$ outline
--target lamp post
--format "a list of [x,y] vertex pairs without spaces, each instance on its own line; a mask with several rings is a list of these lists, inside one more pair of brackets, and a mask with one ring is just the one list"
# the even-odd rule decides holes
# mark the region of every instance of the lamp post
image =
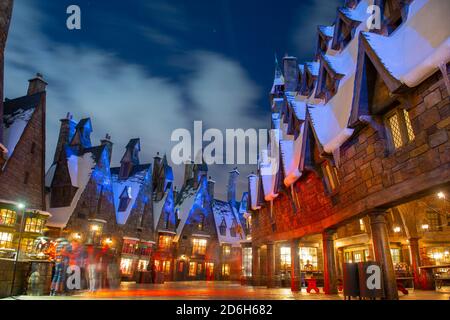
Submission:
[[17,247],[17,251],[14,260],[13,274],[10,293],[10,296],[13,296],[14,291],[14,287],[17,269],[17,263],[19,258],[21,241],[22,241],[22,235],[25,223],[25,218],[26,220],[24,208],[25,210],[25,204],[21,203],[20,203],[16,206],[19,210],[19,215],[17,216],[21,216],[21,220],[19,232],[19,238]]

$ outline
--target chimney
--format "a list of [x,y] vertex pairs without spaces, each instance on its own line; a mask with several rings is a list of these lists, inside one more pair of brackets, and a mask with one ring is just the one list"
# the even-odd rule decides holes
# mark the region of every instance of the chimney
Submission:
[[102,146],[105,145],[108,150],[109,159],[110,165],[111,163],[112,152],[113,144],[111,141],[111,136],[107,133],[105,136],[105,138],[100,140]]
[[240,174],[236,166],[232,171],[229,172],[229,177],[227,189],[227,201],[234,205],[236,201],[236,187],[237,179]]
[[285,84],[285,91],[288,92],[293,92],[298,91],[299,69],[298,70],[297,58],[295,57],[291,57],[287,56],[283,58],[283,69]]
[[215,181],[213,180],[212,179],[210,175],[207,182],[207,189],[209,194],[212,200],[213,198],[214,200],[214,193]]
[[[2,0],[0,3],[0,145],[3,141],[3,103],[4,95],[3,91],[4,87],[4,51],[8,34],[9,27],[13,6],[13,0]],[[0,160],[2,159],[3,155],[0,149]]]
[[75,131],[76,123],[76,122],[72,120],[72,116],[70,112],[66,114],[66,118],[60,120],[61,123],[60,128],[59,136],[57,144],[55,151],[53,163],[56,163],[60,159],[61,153],[64,147],[64,146],[68,144],[72,138]]
[[185,164],[184,181],[184,185],[186,185],[189,181],[190,180],[194,178],[193,173],[194,165],[192,161],[188,160]]
[[29,96],[40,92],[44,92],[46,89],[47,84],[43,79],[43,78],[42,74],[39,73],[38,72],[34,78],[29,80],[29,85],[27,95],[29,95]]

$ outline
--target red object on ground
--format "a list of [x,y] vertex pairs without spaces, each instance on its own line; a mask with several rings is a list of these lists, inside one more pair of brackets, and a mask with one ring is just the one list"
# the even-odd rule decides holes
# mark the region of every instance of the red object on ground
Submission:
[[312,289],[313,290],[317,293],[319,293],[320,292],[317,286],[317,282],[316,279],[310,278],[312,279],[306,279],[307,285],[307,290],[306,288],[307,293],[311,293]]
[[397,289],[401,292],[406,295],[409,293],[407,289],[404,286],[401,280],[397,280]]

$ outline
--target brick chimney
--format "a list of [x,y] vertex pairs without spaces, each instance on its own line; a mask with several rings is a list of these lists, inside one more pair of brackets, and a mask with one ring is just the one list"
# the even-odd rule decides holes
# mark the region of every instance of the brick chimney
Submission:
[[[11,17],[13,6],[13,0],[1,0],[0,3],[0,145],[3,141],[3,117],[4,83],[4,52],[6,44]],[[2,157],[2,153],[0,150],[0,158]]]
[[55,151],[53,163],[56,163],[60,159],[61,153],[65,145],[67,145],[71,140],[75,131],[76,124],[77,124],[73,119],[71,112],[67,113],[66,117],[60,120],[61,124],[60,126],[60,130],[57,145]]
[[236,166],[232,171],[229,172],[229,177],[227,189],[227,201],[233,204],[234,205],[236,201],[236,187],[237,179],[240,174]]
[[288,92],[293,92],[298,91],[299,71],[297,60],[297,59],[298,58],[294,57],[287,56],[283,58],[283,69],[285,84],[285,91]]
[[111,136],[107,133],[104,138],[100,140],[102,146],[105,145],[108,150],[109,157],[109,161],[111,165],[111,161],[112,153],[113,143],[111,141]]
[[29,80],[29,85],[27,93],[27,95],[32,95],[37,93],[42,92],[46,90],[47,82],[44,81],[43,76],[42,74],[38,73],[37,73],[35,77]]

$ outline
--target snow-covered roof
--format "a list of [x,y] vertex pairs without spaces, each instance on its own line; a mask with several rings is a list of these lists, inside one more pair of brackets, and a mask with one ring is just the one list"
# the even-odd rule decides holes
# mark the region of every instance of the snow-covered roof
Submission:
[[270,130],[270,141],[267,150],[261,150],[260,172],[262,179],[263,189],[264,193],[264,197],[266,201],[270,201],[274,199],[278,196],[276,189],[277,176],[279,171],[280,162],[279,155],[280,155],[279,148],[279,144],[280,138],[282,134],[281,130],[272,129],[274,130]]
[[[245,237],[241,223],[236,211],[238,211],[227,202],[214,199],[212,207],[219,243],[221,244],[225,243],[230,244],[233,246],[238,246],[240,245],[239,241],[245,238]],[[226,226],[226,231],[223,236],[220,231],[220,227],[224,222]],[[235,228],[236,232],[235,236],[232,236],[230,229]]]
[[383,64],[393,77],[410,87],[415,87],[432,74],[438,69],[440,64],[444,64],[450,61],[450,20],[447,15],[450,11],[450,2],[441,0],[418,0],[411,3],[409,9],[409,19],[387,38],[374,33],[364,32],[362,34],[368,42]]
[[367,5],[363,0],[359,5],[354,8],[354,9],[346,7],[342,7],[338,8],[339,12],[340,12],[346,17],[353,21],[360,21],[358,22],[366,21],[369,17],[370,13],[367,12]]
[[[3,125],[4,129],[4,146],[7,150],[6,154],[8,159],[12,155],[17,145],[21,138],[24,131],[32,117],[41,100],[42,93],[37,93],[37,94],[26,96],[11,100],[6,100],[4,103]],[[5,164],[6,167],[7,162]]]
[[320,66],[319,62],[315,61],[313,62],[305,62],[305,66],[308,71],[314,76],[318,76],[319,72],[319,68]]
[[[119,174],[120,168],[111,168],[111,176],[114,199],[114,203],[117,223],[122,225],[126,223],[135,204],[140,192],[147,182],[149,184],[151,173],[151,164],[139,165],[134,167],[130,176],[126,179],[120,179]],[[123,198],[124,192],[130,200],[127,207],[124,211],[119,211],[119,206],[121,195]]]
[[93,170],[96,166],[96,160],[92,152],[87,152],[80,156],[72,155],[68,159],[68,167],[72,183],[76,183],[74,186],[78,188],[71,202],[70,206],[65,207],[53,208],[48,209],[52,216],[47,222],[47,226],[62,228],[66,226],[82,194],[91,177]]
[[254,174],[250,174],[248,177],[249,191],[250,201],[251,199],[250,208],[253,210],[257,210],[261,207],[258,206],[258,202],[259,178],[258,176]]
[[334,25],[332,26],[325,26],[322,25],[318,26],[318,28],[321,33],[327,37],[333,37],[334,31]]
[[180,222],[177,228],[176,237],[175,241],[178,241],[179,237],[180,237],[187,220],[196,201],[200,195],[200,191],[199,193],[200,188],[195,189],[189,185],[182,189],[178,198],[176,205],[175,210],[178,210]]

